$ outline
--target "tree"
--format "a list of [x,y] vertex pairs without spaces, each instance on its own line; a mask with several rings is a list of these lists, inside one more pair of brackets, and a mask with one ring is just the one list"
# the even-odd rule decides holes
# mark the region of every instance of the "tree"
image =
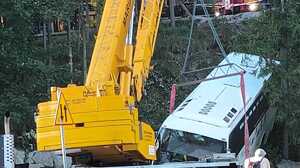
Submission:
[[[231,50],[246,52],[263,56],[268,60],[267,66],[265,72],[272,72],[272,80],[268,84],[268,91],[270,94],[272,105],[277,109],[277,120],[284,124],[283,143],[283,154],[284,158],[288,158],[288,145],[299,143],[299,130],[291,128],[299,128],[300,122],[299,115],[300,117],[300,81],[299,77],[300,73],[300,58],[298,54],[300,50],[299,46],[300,42],[299,38],[300,34],[300,20],[299,16],[300,12],[300,6],[294,4],[298,4],[297,0],[291,0],[287,1],[274,1],[272,10],[264,12],[261,17],[250,21],[244,24],[247,30],[235,36],[231,40]],[[276,63],[274,60],[280,61],[280,64]]]
[[[46,51],[44,50],[41,39],[34,37],[33,30],[33,23],[37,21],[50,20],[56,18],[64,19],[69,18],[76,8],[77,2],[73,1],[60,1],[56,0],[50,1],[24,0],[20,1],[0,0],[0,15],[4,21],[0,26],[0,88],[0,119],[3,120],[3,114],[8,111],[12,113],[12,131],[16,137],[20,136],[34,128],[34,115],[38,102],[47,100],[49,96],[47,92],[50,89],[48,84],[49,80],[53,84],[60,86],[64,86],[70,82],[68,51],[66,39],[64,38],[53,39],[51,47],[47,47]],[[53,59],[53,64],[48,64],[48,59],[51,55]],[[0,124],[1,131],[4,125]]]
[[[32,40],[30,20],[31,13],[21,8],[19,3],[4,0],[0,2],[0,14],[6,20],[4,24],[0,29],[0,49],[1,47],[0,57],[1,61],[0,66],[0,91],[0,111],[1,117],[7,110],[12,113],[13,132],[20,136],[23,132],[33,127],[33,115],[34,107],[32,103],[43,98],[43,87],[44,81],[43,81],[45,69],[46,67],[43,62],[34,55],[34,50],[32,47]],[[33,85],[32,81],[36,81]],[[22,123],[22,127],[18,126]],[[1,123],[1,128],[3,128]]]
[[[152,59],[152,64],[155,68],[150,72],[148,80],[146,80],[144,94],[142,100],[139,104],[139,109],[141,117],[149,123],[154,129],[158,129],[162,123],[164,119],[168,116],[170,92],[172,84],[177,84],[183,81],[182,76],[180,74],[183,66],[188,40],[190,28],[190,21],[179,21],[175,29],[169,25],[161,24],[159,30],[154,55]],[[187,64],[186,71],[198,69],[214,65],[223,58],[218,56],[219,48],[214,48],[213,43],[214,40],[209,27],[206,23],[205,25],[195,25],[194,28],[190,52],[190,56]],[[176,104],[177,105],[186,98],[186,96],[198,85],[193,85],[185,87],[181,87],[177,89]],[[192,74],[186,77],[191,80],[196,80],[203,77],[204,78],[207,74],[204,73]]]

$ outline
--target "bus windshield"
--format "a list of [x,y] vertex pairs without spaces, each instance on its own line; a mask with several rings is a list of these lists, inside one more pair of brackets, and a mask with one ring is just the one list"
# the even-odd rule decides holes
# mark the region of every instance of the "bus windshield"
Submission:
[[160,151],[163,152],[167,152],[175,154],[184,155],[200,159],[203,159],[211,157],[213,153],[225,153],[226,151],[226,142],[225,142],[204,136],[197,134],[190,133],[182,131],[175,130],[169,129],[164,129],[161,135],[159,135],[160,143]]

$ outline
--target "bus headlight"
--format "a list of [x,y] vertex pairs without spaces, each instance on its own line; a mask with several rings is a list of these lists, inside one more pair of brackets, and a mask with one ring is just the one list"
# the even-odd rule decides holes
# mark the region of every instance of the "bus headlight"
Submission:
[[215,13],[215,17],[216,17],[220,16],[220,12],[216,11]]
[[256,11],[258,8],[258,4],[250,4],[249,6],[249,10],[252,11]]

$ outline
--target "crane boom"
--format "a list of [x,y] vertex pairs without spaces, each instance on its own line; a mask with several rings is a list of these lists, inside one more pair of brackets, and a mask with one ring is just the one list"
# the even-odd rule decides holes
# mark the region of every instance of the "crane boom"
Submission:
[[86,82],[85,86],[90,86],[94,87],[98,85],[103,85],[106,81],[111,81],[118,78],[119,74],[119,67],[125,60],[124,51],[125,45],[125,40],[127,35],[129,22],[131,17],[134,1],[132,0],[121,1],[117,0],[108,0],[105,4],[104,10],[95,45],[90,65]]
[[51,87],[51,100],[46,102],[39,103],[36,118],[37,146],[39,151],[53,151],[60,150],[60,125],[64,125],[65,146],[70,152],[67,154],[75,158],[83,156],[91,156],[94,161],[102,162],[103,164],[137,162],[145,162],[156,159],[155,146],[154,142],[155,138],[154,132],[150,125],[138,120],[139,116],[137,107],[134,105],[142,98],[143,82],[147,78],[150,68],[150,64],[153,53],[163,4],[164,0],[142,0],[140,10],[139,20],[135,39],[136,43],[133,43],[133,21],[135,0],[106,0],[100,26],[98,32],[86,81],[84,86],[69,85],[63,88],[55,87]]
[[163,0],[149,0],[147,1],[142,1],[139,21],[137,34],[136,41],[136,46],[133,63],[134,65],[133,76],[136,93],[137,100],[141,99],[144,82],[147,78],[149,73],[151,59],[153,55],[157,34],[160,18],[164,2]]

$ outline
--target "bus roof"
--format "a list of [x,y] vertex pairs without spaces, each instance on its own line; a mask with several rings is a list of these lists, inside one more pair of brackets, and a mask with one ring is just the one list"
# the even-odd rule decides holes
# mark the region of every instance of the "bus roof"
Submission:
[[265,62],[262,58],[258,56],[240,53],[231,53],[205,78],[208,79],[216,78],[215,79],[206,81],[199,84],[187,98],[175,109],[173,113],[169,115],[162,125],[162,128],[166,128],[178,130],[202,135],[224,141],[226,141],[230,132],[234,127],[242,118],[244,114],[240,82],[241,78],[240,72],[245,72],[244,77],[246,104],[246,109],[249,108],[259,94],[264,85],[264,81],[270,79],[270,74],[266,75],[261,75],[261,69],[265,66]]

